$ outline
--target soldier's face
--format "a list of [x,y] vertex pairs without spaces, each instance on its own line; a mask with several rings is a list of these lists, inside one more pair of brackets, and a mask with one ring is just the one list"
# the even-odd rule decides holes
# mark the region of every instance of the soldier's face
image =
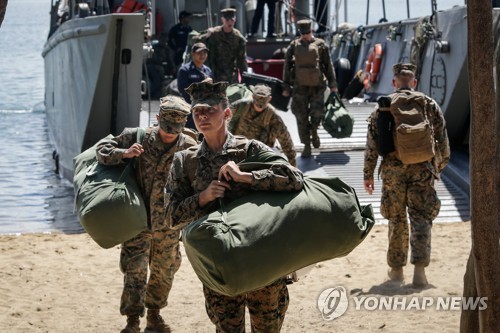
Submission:
[[159,130],[159,134],[160,138],[163,143],[168,144],[172,143],[176,141],[179,135],[177,134],[169,133],[165,131],[160,128]]
[[235,24],[236,18],[236,17],[229,18],[223,17],[221,19],[224,27],[229,28],[233,28]]
[[204,64],[207,59],[208,54],[206,50],[201,50],[203,51],[195,52],[192,55],[193,61],[197,64]]
[[210,107],[198,107],[193,110],[193,118],[198,131],[204,134],[215,131],[215,132],[222,131],[226,131],[226,120],[228,119],[230,112],[229,108],[224,110],[221,104]]

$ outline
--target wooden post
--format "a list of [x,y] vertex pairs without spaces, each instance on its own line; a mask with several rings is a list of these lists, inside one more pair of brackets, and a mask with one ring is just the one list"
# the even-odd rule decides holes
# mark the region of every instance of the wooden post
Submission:
[[[471,224],[472,246],[471,254],[474,262],[474,276],[478,297],[488,297],[487,309],[479,312],[479,332],[497,333],[499,313],[500,264],[499,253],[499,219],[498,209],[499,205],[497,163],[498,165],[497,145],[498,137],[496,132],[495,109],[495,99],[493,73],[493,54],[494,44],[492,30],[492,7],[491,0],[476,0],[468,3],[467,10],[468,36],[468,67],[471,101],[470,161],[471,203]],[[467,274],[472,274],[470,269]]]
[[0,27],[1,27],[6,11],[8,0],[0,0]]

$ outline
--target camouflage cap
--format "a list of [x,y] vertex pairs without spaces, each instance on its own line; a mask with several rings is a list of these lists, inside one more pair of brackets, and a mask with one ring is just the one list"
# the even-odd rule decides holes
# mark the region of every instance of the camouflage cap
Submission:
[[190,105],[187,103],[180,97],[172,95],[168,95],[160,99],[159,121],[159,125],[161,129],[168,133],[177,134],[181,133],[184,127],[187,120],[187,117],[190,113]]
[[208,52],[209,50],[205,44],[201,42],[200,42],[193,44],[191,51],[193,53],[202,52],[200,51],[206,50]]
[[300,34],[307,34],[311,32],[311,29],[312,21],[308,19],[298,20],[297,24]]
[[412,75],[414,76],[416,71],[416,67],[414,64],[408,63],[400,63],[393,65],[393,74],[396,75]]
[[222,16],[223,17],[227,19],[231,19],[235,18],[236,14],[236,9],[234,8],[225,8],[221,10]]
[[253,93],[253,101],[256,106],[260,108],[262,108],[266,106],[269,101],[269,97],[271,96],[271,88],[268,86],[264,84],[257,84],[259,85],[251,86],[250,88]]
[[210,107],[216,105],[225,100],[227,100],[226,89],[228,85],[228,82],[221,81],[214,84],[211,80],[204,80],[197,83],[193,83],[187,88],[185,90],[191,97],[192,102],[191,105],[191,109],[198,107]]

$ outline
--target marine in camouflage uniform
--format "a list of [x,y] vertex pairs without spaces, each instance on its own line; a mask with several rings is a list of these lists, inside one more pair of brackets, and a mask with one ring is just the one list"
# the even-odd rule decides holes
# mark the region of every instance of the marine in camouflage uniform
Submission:
[[311,20],[299,20],[298,26],[301,36],[290,43],[285,55],[283,95],[288,97],[292,89],[292,100],[291,109],[296,118],[300,140],[304,145],[304,149],[301,156],[307,158],[311,156],[311,142],[315,148],[319,148],[320,142],[317,130],[325,114],[325,107],[324,94],[327,84],[331,92],[337,92],[337,84],[327,45],[322,39],[314,37],[312,33],[311,24]]
[[[436,142],[436,156],[433,161],[414,164],[403,164],[398,158],[396,152],[389,153],[383,157],[379,170],[382,178],[382,184],[381,212],[382,216],[389,220],[389,246],[387,254],[387,261],[391,269],[388,276],[395,280],[403,280],[403,275],[402,267],[407,263],[409,241],[411,246],[411,263],[415,265],[414,284],[420,286],[427,284],[424,268],[429,265],[431,249],[431,232],[432,222],[438,215],[441,204],[434,187],[434,181],[447,164],[450,156],[449,143],[446,131],[444,117],[437,103],[427,96],[428,102],[428,111],[434,132],[434,138]],[[364,163],[364,181],[366,190],[370,195],[373,190],[373,178],[378,159],[377,146],[377,139],[378,135],[377,120],[378,113],[376,109],[368,119],[368,129]],[[393,68],[396,92],[414,88],[416,84],[414,78],[415,66],[411,64],[395,64]],[[403,85],[397,78],[402,76],[405,82],[410,81],[409,86]],[[409,234],[406,209],[409,213],[411,233]]]
[[236,135],[242,135],[250,139],[255,139],[260,141],[270,147],[274,147],[277,139],[279,142],[283,152],[292,166],[296,166],[296,152],[289,132],[281,117],[276,112],[273,106],[269,103],[272,99],[270,86],[262,84],[252,87],[253,95],[252,100],[241,100],[232,105],[233,115],[229,123],[228,128],[230,132]]
[[[217,199],[221,198],[227,203],[255,190],[279,191],[297,191],[303,188],[303,175],[299,170],[288,164],[275,165],[270,168],[249,173],[241,172],[236,164],[244,159],[261,151],[270,151],[269,147],[258,141],[239,136],[234,136],[226,129],[226,120],[231,116],[225,92],[227,83],[221,82],[213,85],[209,82],[193,83],[188,89],[193,101],[192,108],[196,125],[204,136],[203,142],[198,146],[190,148],[175,155],[165,189],[166,219],[169,226],[173,229],[179,229],[219,208]],[[281,328],[288,305],[289,299],[286,281],[282,278],[261,289],[232,297],[220,294],[204,286],[204,291],[207,314],[216,327],[216,332],[245,332],[245,305],[249,308],[252,330],[257,332],[279,332]]]
[[[181,265],[181,255],[179,249],[179,230],[173,230],[167,227],[164,220],[164,196],[163,191],[175,152],[188,148],[197,144],[193,138],[182,133],[191,107],[181,97],[167,96],[161,100],[159,115],[156,115],[160,126],[148,127],[142,144],[136,143],[138,128],[126,128],[121,134],[98,146],[97,155],[98,162],[107,165],[115,165],[127,162],[132,155],[137,157],[136,176],[140,185],[148,216],[149,229],[122,244],[120,259],[120,267],[124,275],[124,287],[121,298],[120,313],[128,317],[128,326],[121,332],[126,333],[139,332],[139,316],[143,316],[146,308],[148,309],[148,330],[159,332],[169,332],[168,327],[159,314],[160,309],[166,306],[175,273]],[[148,265],[150,270],[148,281]]]
[[232,8],[226,8],[221,11],[223,25],[211,28],[204,34],[194,37],[194,41],[200,41],[206,44],[210,51],[208,56],[207,65],[212,69],[214,82],[225,81],[233,83],[238,82],[238,72],[246,72],[248,68],[246,60],[246,40],[238,29],[234,28],[236,18],[235,14],[236,10]]

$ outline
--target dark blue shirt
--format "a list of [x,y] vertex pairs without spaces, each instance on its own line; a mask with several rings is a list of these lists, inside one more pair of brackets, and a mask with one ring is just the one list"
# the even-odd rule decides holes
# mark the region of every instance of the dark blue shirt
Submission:
[[191,26],[187,25],[183,25],[179,23],[174,25],[169,32],[168,44],[172,50],[176,51],[180,49],[184,50],[186,48],[188,36],[192,30]]
[[205,65],[198,69],[192,61],[188,63],[181,66],[178,72],[177,79],[178,90],[182,95],[186,102],[191,103],[190,95],[184,90],[188,87],[193,83],[200,82],[209,77],[213,79],[213,75],[211,69]]

